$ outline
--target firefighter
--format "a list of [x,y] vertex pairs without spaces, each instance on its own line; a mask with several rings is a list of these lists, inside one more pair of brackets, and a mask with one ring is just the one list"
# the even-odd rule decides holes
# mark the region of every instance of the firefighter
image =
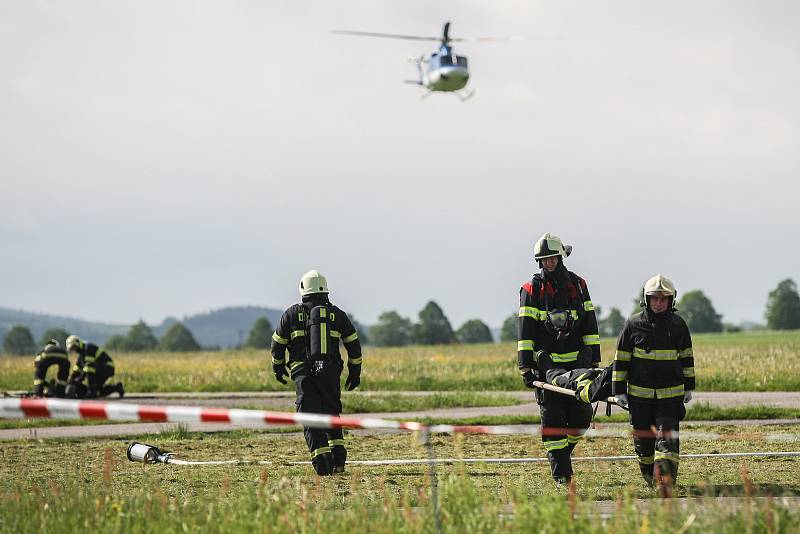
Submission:
[[[276,380],[284,384],[289,375],[296,385],[296,412],[339,415],[342,411],[340,377],[344,367],[339,348],[340,340],[348,353],[348,374],[345,385],[349,392],[360,385],[362,357],[361,345],[355,328],[345,312],[330,302],[327,279],[314,269],[302,276],[299,288],[303,302],[291,306],[284,312],[272,337],[271,349],[273,370]],[[329,475],[344,472],[347,453],[342,429],[321,429],[304,427],[304,435],[310,451],[313,468],[318,475]]]
[[661,488],[668,488],[677,479],[679,458],[678,426],[686,412],[684,404],[690,402],[695,385],[695,374],[692,344],[689,330],[684,320],[675,313],[676,288],[670,280],[659,274],[647,280],[642,291],[640,304],[645,310],[628,319],[619,337],[613,365],[612,388],[618,404],[629,407],[634,434],[634,445],[642,475],[649,486],[657,482]]
[[113,393],[117,393],[121,399],[125,394],[123,385],[120,381],[113,385],[106,385],[107,381],[115,374],[114,362],[106,351],[94,344],[81,340],[77,335],[70,335],[66,341],[67,352],[77,358],[71,374],[67,388],[67,396],[73,398],[92,398],[105,397]]
[[[42,350],[35,358],[34,363],[35,370],[34,377],[34,391],[33,393],[35,397],[64,397],[70,370],[70,362],[66,351],[62,348],[57,340],[51,339]],[[57,366],[57,376],[54,382],[50,385],[46,384],[46,379],[47,371],[52,366]]]
[[[562,373],[576,369],[598,367],[600,360],[600,344],[596,316],[585,280],[565,268],[564,259],[571,253],[572,247],[564,245],[557,236],[546,233],[535,243],[534,258],[542,269],[523,285],[520,294],[518,349],[518,366],[525,385],[534,390],[534,380],[551,380]],[[591,406],[574,398],[547,391],[535,390],[540,409],[543,429],[542,439],[550,461],[552,476],[559,486],[568,483],[573,475],[570,455],[590,423],[592,414]]]

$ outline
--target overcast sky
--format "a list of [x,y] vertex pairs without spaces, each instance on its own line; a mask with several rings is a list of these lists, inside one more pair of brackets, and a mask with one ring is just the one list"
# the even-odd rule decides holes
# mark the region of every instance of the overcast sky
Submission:
[[[456,325],[476,316],[495,326],[517,308],[519,285],[533,274],[532,243],[547,230],[575,246],[567,266],[587,279],[595,304],[629,310],[637,287],[658,271],[674,280],[680,291],[703,288],[727,321],[761,320],[768,291],[787,276],[800,282],[800,149],[800,2],[710,1],[639,2],[429,1],[54,2],[0,0],[0,306],[114,322],[155,321],[229,305],[254,304],[282,308],[297,300],[297,279],[313,267],[328,275],[334,301],[366,323],[388,308],[413,317],[429,298],[439,302]],[[469,57],[475,98],[465,103],[448,94],[420,100],[422,89],[401,82],[416,75],[407,58],[431,51],[435,44],[331,35],[330,28],[438,35],[445,20],[452,20],[451,35],[559,35],[561,40],[460,45],[455,50]]]

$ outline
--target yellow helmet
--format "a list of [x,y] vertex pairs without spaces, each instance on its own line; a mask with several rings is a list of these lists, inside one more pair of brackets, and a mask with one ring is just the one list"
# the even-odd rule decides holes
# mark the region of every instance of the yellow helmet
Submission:
[[643,288],[640,303],[641,307],[647,307],[647,296],[659,293],[664,293],[671,297],[672,301],[671,306],[674,311],[677,293],[675,286],[672,281],[660,274],[658,274],[648,279]]
[[316,270],[312,270],[303,275],[300,282],[299,289],[301,296],[319,293],[329,293],[327,279]]
[[540,261],[545,258],[556,256],[561,256],[562,259],[568,257],[572,250],[572,245],[564,245],[559,237],[549,233],[545,233],[536,243],[534,247],[534,257],[536,261]]

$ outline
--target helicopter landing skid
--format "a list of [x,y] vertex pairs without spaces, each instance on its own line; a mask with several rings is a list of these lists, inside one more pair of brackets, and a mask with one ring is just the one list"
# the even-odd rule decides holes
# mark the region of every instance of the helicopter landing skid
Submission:
[[459,98],[463,102],[467,101],[474,96],[476,90],[470,90],[465,92],[451,91],[431,91],[429,90],[420,97],[420,100],[423,100],[427,98],[431,95],[436,92],[443,92],[447,94],[451,94]]
[[475,95],[475,90],[472,89],[462,93],[456,91],[452,91],[452,93],[456,96],[463,102],[467,101]]

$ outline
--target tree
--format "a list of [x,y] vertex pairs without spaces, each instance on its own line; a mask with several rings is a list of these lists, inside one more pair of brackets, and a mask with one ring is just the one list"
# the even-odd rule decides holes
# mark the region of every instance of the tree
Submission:
[[250,331],[246,344],[247,347],[258,349],[266,349],[270,348],[271,342],[271,337],[273,333],[273,327],[267,317],[261,317],[255,321]]
[[126,337],[121,335],[114,335],[109,338],[106,341],[103,345],[104,349],[112,351],[126,351],[127,341]]
[[489,343],[493,342],[493,338],[490,329],[484,322],[479,319],[474,319],[466,322],[455,332],[455,336],[458,341],[462,343]]
[[767,325],[770,329],[782,330],[789,329],[796,329],[800,328],[800,294],[794,281],[789,278],[780,282],[776,288],[769,293],[765,314]]
[[503,321],[500,333],[500,342],[512,342],[517,341],[518,329],[518,314],[512,314]]
[[117,349],[133,352],[137,352],[152,351],[157,347],[159,342],[148,325],[141,319],[130,328],[125,338],[124,346]]
[[63,346],[69,334],[65,329],[58,327],[54,327],[46,330],[40,339],[40,346],[46,345],[51,339],[55,339]]
[[358,334],[361,345],[366,345],[370,343],[370,339],[367,327],[363,326],[362,324],[352,317],[350,317],[351,322],[355,329]]
[[415,324],[412,330],[412,341],[417,344],[426,344],[430,345],[441,344],[448,344],[454,342],[454,336],[452,326],[439,305],[433,301],[429,301],[426,305],[419,313],[419,322]]
[[641,306],[641,302],[643,287],[639,289],[639,292],[633,300],[633,307],[629,317],[633,316],[639,313],[645,309]]
[[201,349],[190,330],[181,323],[176,323],[166,331],[159,341],[159,349],[171,352],[181,352],[198,351]]
[[8,354],[25,355],[35,354],[36,350],[35,342],[29,329],[20,325],[16,325],[9,330],[4,339],[3,344],[3,352]]
[[680,314],[685,320],[690,330],[697,333],[710,332],[721,332],[723,328],[721,320],[722,316],[716,312],[710,299],[700,290],[694,290],[685,293],[678,303],[678,307]]
[[611,336],[616,336],[624,329],[625,319],[619,309],[615,307],[612,307],[607,318],[604,319],[604,335]]
[[408,318],[404,318],[394,311],[386,311],[379,316],[376,324],[372,325],[369,330],[369,336],[372,344],[376,346],[404,346],[409,344],[411,340],[412,323]]

